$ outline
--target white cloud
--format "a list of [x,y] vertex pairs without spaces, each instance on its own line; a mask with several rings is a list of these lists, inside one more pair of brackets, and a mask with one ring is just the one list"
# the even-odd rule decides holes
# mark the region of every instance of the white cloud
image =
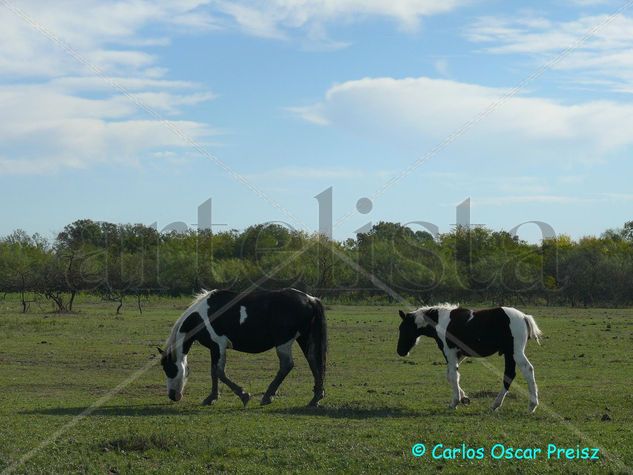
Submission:
[[248,178],[254,181],[264,181],[309,180],[321,179],[330,180],[357,180],[360,178],[376,178],[385,179],[394,175],[396,170],[368,170],[360,168],[340,167],[329,167],[325,166],[317,167],[291,166],[286,166],[247,175]]
[[112,91],[112,83],[116,83],[123,88],[130,91],[141,90],[190,89],[199,87],[198,84],[188,81],[176,80],[154,79],[151,77],[131,77],[109,76],[104,77],[92,76],[67,76],[50,80],[50,85],[62,90],[79,92],[84,91]]
[[[0,152],[0,174],[12,175],[19,174],[44,174],[57,171],[62,168],[84,168],[101,163],[115,163],[121,165],[137,165],[147,152],[154,148],[175,147],[182,147],[187,145],[174,134],[166,133],[164,126],[156,121],[129,120],[125,121],[106,121],[95,119],[78,120],[72,119],[53,122],[45,129],[43,127],[29,131],[19,138],[35,137],[34,146],[30,151],[22,148],[20,155],[12,154],[10,158]],[[191,137],[199,139],[211,133],[198,123],[186,121],[177,121],[173,123]]]
[[588,6],[603,5],[612,3],[612,0],[566,0],[568,1],[568,3],[579,6],[584,6],[582,7]]
[[[629,47],[633,44],[633,19],[622,14],[618,14],[612,17],[606,15],[586,16],[573,21],[561,22],[553,22],[544,18],[528,16],[513,18],[482,17],[467,29],[466,35],[469,39],[476,42],[486,42],[497,43],[488,47],[488,51],[499,53],[538,53],[559,51],[571,45],[591,32],[592,34],[579,48],[583,50],[603,51]],[[597,31],[591,31],[600,24],[601,26]]]
[[[58,2],[29,0],[19,3],[18,9],[64,42],[108,77],[97,77],[92,69],[78,62],[34,28],[27,20],[4,6],[0,7],[0,124],[0,174],[48,173],[65,168],[83,168],[99,163],[138,164],[143,157],[161,157],[153,153],[159,150],[167,154],[189,146],[159,122],[150,117],[119,90],[113,89],[112,82],[129,91],[132,96],[154,110],[170,117],[182,114],[186,108],[214,99],[214,95],[193,82],[166,79],[167,70],[158,65],[158,56],[142,50],[147,47],[159,47],[171,43],[168,35],[216,28],[215,21],[202,7],[209,2],[205,0],[187,0],[178,2],[138,0],[118,0],[106,3],[95,0],[62,0]],[[173,123],[193,139],[202,140],[219,132],[206,124],[180,118]],[[155,37],[147,36],[145,29],[150,26],[161,33]]]
[[285,110],[300,117],[305,120],[314,124],[324,126],[330,125],[330,122],[326,115],[322,104],[313,104],[315,105],[306,106],[286,107]]
[[255,36],[280,39],[285,37],[284,33],[278,29],[277,24],[279,20],[275,18],[272,12],[266,12],[264,5],[263,9],[252,6],[243,5],[236,2],[222,2],[219,7],[223,12],[232,17],[242,29]]
[[[40,86],[0,86],[0,155],[0,174],[47,173],[67,167],[74,168],[83,168],[99,163],[136,164],[152,150],[168,147],[187,147],[185,143],[158,121],[142,119],[136,106],[128,99],[117,94],[100,99],[78,97],[47,87]],[[170,114],[177,114],[179,106],[210,99],[204,93],[181,96],[162,93],[139,93],[143,102],[160,111]],[[191,121],[180,120],[173,123],[196,141],[217,133],[207,125]]]
[[483,192],[488,193],[534,195],[545,195],[552,194],[551,177],[544,176],[524,175],[486,174],[475,175],[458,171],[456,172],[420,172],[417,176],[421,179],[443,182],[446,189],[457,190],[461,191],[468,190],[476,195]]
[[[179,95],[166,92],[141,92],[130,95],[135,99],[157,111],[171,115],[182,113],[181,106],[193,106],[214,99],[216,95],[209,92],[202,92],[184,95]],[[120,96],[121,100],[130,101],[127,97]]]
[[432,15],[446,13],[471,2],[468,0],[445,0],[441,1],[431,0],[272,0],[264,2],[252,0],[229,1],[218,0],[213,3],[218,9],[230,17],[246,32],[256,36],[272,38],[285,38],[288,31],[301,28],[308,31],[308,36],[324,38],[324,25],[333,22],[352,22],[371,17],[385,17],[395,20],[402,29],[410,31],[418,28],[421,18]]
[[[555,55],[573,44],[579,46],[562,61],[554,65],[556,69],[574,71],[569,80],[582,81],[598,78],[615,89],[624,92],[630,90],[633,83],[633,19],[620,13],[612,17],[605,15],[586,16],[572,21],[554,22],[547,19],[528,15],[512,18],[482,17],[467,29],[466,36],[469,40],[486,45],[486,51],[495,54]],[[593,33],[578,45],[578,41],[585,37],[589,32]],[[597,31],[592,31],[597,25],[601,25]],[[542,64],[542,57],[537,60]]]
[[633,194],[621,193],[591,193],[581,196],[576,196],[556,194],[541,194],[537,193],[531,194],[528,193],[519,195],[506,195],[472,198],[471,203],[472,207],[479,206],[488,206],[492,207],[521,204],[540,204],[563,205],[570,205],[600,203],[625,203],[633,201]]
[[[368,78],[346,82],[329,88],[322,101],[307,107],[296,108],[292,110],[305,120],[324,126],[328,125],[354,131],[372,139],[385,139],[394,142],[407,141],[418,146],[434,145],[498,100],[507,90],[441,79],[421,77],[400,79],[388,78]],[[460,141],[476,145],[478,153],[484,153],[504,144],[514,157],[531,153],[534,160],[543,155],[549,159],[555,156],[557,160],[568,157],[575,161],[590,161],[602,158],[608,153],[633,143],[633,133],[628,125],[633,117],[633,105],[604,101],[565,104],[549,99],[534,97],[514,96],[479,123]]]
[[554,204],[563,205],[587,203],[598,201],[595,199],[583,197],[559,195],[541,194],[527,194],[525,195],[510,195],[490,197],[473,198],[471,201],[472,206],[500,206],[522,204]]
[[[214,25],[208,13],[198,8],[209,2],[202,0],[189,0],[180,2],[139,0],[119,0],[112,2],[103,2],[96,0],[63,0],[52,2],[37,0],[19,2],[18,7],[25,14],[76,50],[109,71],[134,71],[152,64],[155,58],[141,51],[130,49],[130,46],[141,46],[151,44],[166,44],[165,37],[153,38],[144,37],[139,33],[148,25],[161,25],[174,28],[210,28]],[[0,67],[4,75],[35,75],[54,76],[84,72],[83,68],[58,47],[34,29],[29,23],[12,12],[4,6],[0,21]],[[124,45],[123,49],[115,46]]]

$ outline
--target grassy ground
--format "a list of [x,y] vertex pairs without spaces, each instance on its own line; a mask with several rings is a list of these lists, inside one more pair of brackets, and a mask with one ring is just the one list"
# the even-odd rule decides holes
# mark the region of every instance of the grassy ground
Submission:
[[[35,310],[30,315],[17,314],[15,302],[0,302],[0,470],[8,467],[71,421],[76,422],[16,470],[21,473],[84,472],[88,473],[189,472],[444,472],[485,471],[533,473],[552,472],[622,472],[633,466],[633,397],[629,391],[633,374],[630,350],[633,340],[633,310],[529,308],[546,334],[542,348],[530,341],[527,352],[536,369],[542,404],[534,415],[528,415],[524,381],[519,374],[501,412],[491,413],[489,408],[500,385],[502,357],[487,358],[493,369],[476,360],[462,365],[462,385],[473,402],[454,411],[447,408],[450,393],[442,357],[432,341],[424,338],[408,359],[395,355],[398,319],[394,307],[334,307],[329,309],[330,356],[326,398],[321,408],[312,411],[302,407],[310,400],[312,383],[309,370],[297,347],[295,354],[297,365],[282,387],[280,395],[271,406],[260,407],[255,399],[247,409],[224,386],[221,400],[212,408],[199,405],[210,389],[208,352],[196,344],[190,356],[191,378],[181,403],[171,403],[166,397],[161,367],[153,366],[84,419],[74,418],[145,364],[156,362],[154,346],[164,341],[172,324],[187,303],[183,300],[153,302],[142,317],[128,308],[122,317],[113,316],[113,305],[83,304],[76,315],[56,315]],[[492,460],[487,451],[497,442],[516,447],[546,447],[548,443],[569,447],[599,445],[602,449],[599,461],[573,460]],[[227,366],[228,374],[254,394],[261,395],[275,373],[277,363],[274,352],[251,356],[230,352]],[[414,459],[410,449],[415,442],[452,447],[485,447],[485,460],[435,460],[428,455]]]

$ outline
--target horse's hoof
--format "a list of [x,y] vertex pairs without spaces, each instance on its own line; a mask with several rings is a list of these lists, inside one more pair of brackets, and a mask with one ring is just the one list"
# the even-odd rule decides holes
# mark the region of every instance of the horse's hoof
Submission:
[[319,406],[319,402],[325,397],[325,395],[323,391],[316,391],[311,401],[308,403],[307,407],[317,407]]
[[246,407],[249,402],[251,398],[251,396],[249,393],[245,392],[244,392],[239,396],[242,402],[244,407]]
[[530,414],[534,413],[538,405],[538,402],[530,402],[529,406],[528,407],[528,411]]
[[457,408],[458,402],[458,401],[456,402],[451,402],[448,407],[449,407],[449,409],[455,410]]
[[469,405],[471,401],[470,401],[469,397],[465,396],[461,398],[461,404],[465,405]]
[[268,405],[272,403],[275,396],[276,395],[272,395],[264,394],[260,402],[260,405],[263,406]]
[[215,397],[207,397],[202,403],[203,406],[207,406],[215,404],[217,401],[218,397],[217,396]]

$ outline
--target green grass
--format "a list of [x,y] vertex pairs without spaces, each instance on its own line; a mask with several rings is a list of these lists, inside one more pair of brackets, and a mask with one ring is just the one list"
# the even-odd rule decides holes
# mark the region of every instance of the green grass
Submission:
[[[156,365],[61,435],[16,469],[18,473],[261,472],[363,472],[368,473],[496,471],[501,473],[620,472],[633,465],[633,397],[630,392],[633,369],[630,353],[633,342],[633,310],[529,308],[547,335],[541,347],[530,341],[527,353],[535,367],[542,405],[534,415],[528,415],[524,381],[520,373],[500,413],[488,410],[500,385],[501,357],[486,358],[496,369],[496,373],[476,360],[461,365],[462,385],[473,402],[454,411],[447,408],[450,395],[442,356],[432,341],[424,338],[409,358],[399,358],[395,353],[398,319],[395,307],[337,306],[328,309],[330,349],[326,397],[318,410],[304,409],[311,396],[312,378],[299,349],[295,349],[296,366],[271,406],[260,407],[256,398],[247,409],[222,385],[222,397],[214,407],[199,406],[210,390],[209,353],[197,344],[190,355],[191,377],[181,403],[171,403],[166,397],[162,370]],[[55,315],[34,309],[32,314],[20,315],[14,302],[0,302],[0,470],[11,465],[148,362],[156,362],[155,345],[163,343],[174,321],[187,304],[185,300],[162,300],[151,303],[142,317],[128,308],[122,317],[113,316],[113,305],[81,303],[77,315]],[[601,453],[601,461],[494,461],[488,456],[483,460],[434,460],[427,455],[416,460],[410,453],[415,442],[489,448],[498,441],[516,447],[544,447],[549,443],[571,447],[599,444],[611,457]],[[275,352],[253,355],[229,352],[226,372],[254,395],[261,396],[277,369]]]

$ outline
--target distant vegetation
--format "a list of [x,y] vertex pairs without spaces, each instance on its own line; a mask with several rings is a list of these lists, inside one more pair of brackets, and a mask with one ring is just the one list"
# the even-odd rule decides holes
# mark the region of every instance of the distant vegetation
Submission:
[[76,295],[89,292],[116,303],[119,311],[125,299],[133,299],[141,310],[143,299],[151,295],[189,295],[202,288],[225,288],[244,289],[255,283],[264,288],[292,286],[337,302],[384,302],[390,298],[372,282],[372,275],[402,295],[417,303],[445,300],[491,304],[518,303],[560,304],[576,306],[605,305],[628,305],[633,303],[633,222],[626,223],[622,229],[605,231],[601,237],[585,237],[575,241],[564,235],[532,245],[504,231],[493,231],[483,228],[459,228],[438,236],[393,223],[381,222],[366,233],[342,242],[287,229],[280,225],[255,225],[243,231],[164,233],[143,225],[124,225],[80,220],[66,226],[53,242],[20,230],[0,239],[0,293],[18,293],[23,312],[28,311],[31,301],[47,299],[60,311],[72,311]]

